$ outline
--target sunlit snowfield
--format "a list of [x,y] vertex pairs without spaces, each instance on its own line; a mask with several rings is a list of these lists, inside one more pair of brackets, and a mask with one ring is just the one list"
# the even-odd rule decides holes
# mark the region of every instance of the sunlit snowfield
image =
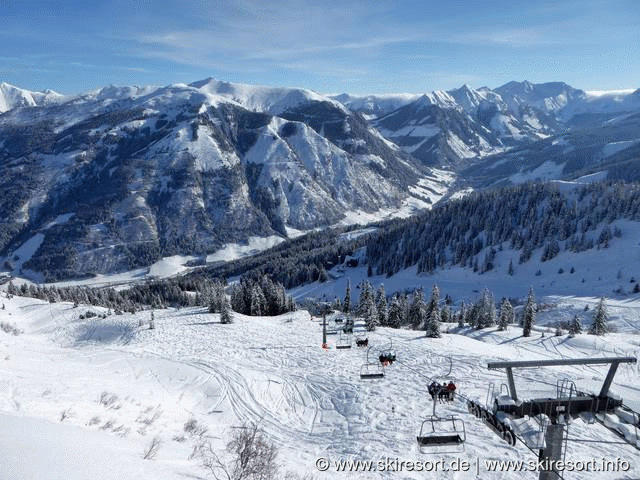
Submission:
[[[466,450],[460,454],[420,453],[415,439],[423,419],[432,412],[432,402],[426,391],[429,378],[454,379],[463,395],[484,402],[489,382],[504,383],[504,373],[487,370],[486,361],[501,359],[525,359],[628,355],[639,357],[640,337],[637,333],[640,301],[627,302],[623,308],[610,307],[612,322],[621,332],[603,337],[580,335],[572,339],[535,330],[530,338],[521,338],[521,329],[512,326],[507,332],[461,330],[451,324],[451,332],[436,340],[423,338],[419,331],[380,329],[368,335],[372,351],[392,345],[398,358],[381,380],[360,380],[359,374],[367,349],[335,350],[336,337],[330,336],[331,349],[321,349],[321,324],[304,311],[273,318],[236,315],[233,325],[219,325],[218,315],[206,313],[203,309],[156,310],[154,330],[147,329],[150,312],[79,321],[79,315],[90,309],[99,313],[105,309],[60,303],[50,304],[28,298],[2,296],[6,309],[0,311],[0,321],[24,331],[19,336],[0,331],[0,463],[5,479],[209,478],[197,460],[189,458],[196,444],[207,438],[222,452],[232,429],[256,421],[279,448],[280,470],[333,478],[335,471],[322,474],[315,469],[316,458],[372,460],[389,457],[413,461],[462,458],[474,463],[478,459],[532,460],[536,457],[520,443],[511,448],[470,413],[462,400],[436,406],[438,414],[457,414],[464,420],[467,432]],[[632,465],[630,472],[599,473],[597,478],[640,478],[640,452],[631,446],[616,444],[620,439],[600,425],[575,421],[569,426],[569,437],[602,441],[598,442],[569,442],[566,459],[582,460],[620,457]],[[606,366],[551,368],[519,371],[515,381],[523,397],[555,394],[556,379],[571,378],[582,389],[598,389],[606,373]],[[613,390],[637,410],[640,405],[638,365],[620,365]],[[467,473],[440,473],[440,478],[537,478],[537,473],[477,473],[475,469]],[[560,312],[565,315],[585,302],[555,298],[554,308],[539,315],[540,323]],[[395,474],[359,474],[367,477],[424,478],[425,472]],[[192,418],[208,430],[200,436],[185,431],[184,425]],[[161,442],[154,460],[143,460],[143,454],[155,437]],[[565,478],[592,478],[594,474],[571,472]]]

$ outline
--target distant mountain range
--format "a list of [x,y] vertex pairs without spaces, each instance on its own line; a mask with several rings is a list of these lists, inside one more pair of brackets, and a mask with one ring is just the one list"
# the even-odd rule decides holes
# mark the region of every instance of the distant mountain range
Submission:
[[494,90],[462,88],[419,95],[326,96],[304,89],[260,87],[209,80],[163,87],[108,87],[69,97],[51,91],[32,92],[3,83],[0,87],[0,259],[5,269],[49,279],[118,271],[149,264],[163,256],[178,254],[204,254],[254,236],[287,235],[335,224],[368,220],[425,208],[463,186],[481,187],[539,179],[569,179],[597,172],[600,178],[640,178],[640,90],[619,92],[585,92],[561,83],[510,82]]
[[[640,113],[640,90],[601,92],[585,92],[561,82],[535,84],[526,81],[508,83],[493,90],[485,87],[473,89],[465,85],[460,88],[448,91],[438,91],[422,95],[391,95],[355,97],[344,94],[333,97],[352,109],[363,114],[389,139],[416,158],[430,165],[448,165],[458,170],[477,164],[488,165],[495,161],[502,162],[506,152],[516,149],[526,156],[527,147],[550,138],[585,129],[611,131],[610,123],[627,124],[626,115]],[[612,137],[607,133],[599,141],[602,148],[612,142],[627,141],[634,142],[636,138],[619,139],[617,134]],[[519,162],[516,169],[533,170],[539,165],[530,165],[526,162]],[[534,146],[531,154],[535,156],[540,147]],[[572,142],[571,135],[560,141]]]

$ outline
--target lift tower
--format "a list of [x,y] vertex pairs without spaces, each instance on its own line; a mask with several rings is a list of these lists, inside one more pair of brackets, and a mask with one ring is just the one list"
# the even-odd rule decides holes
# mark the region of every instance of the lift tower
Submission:
[[[505,369],[507,377],[510,398],[499,397],[495,399],[494,412],[501,412],[515,418],[532,417],[544,414],[550,419],[550,423],[547,427],[544,447],[540,450],[539,457],[542,462],[553,467],[540,472],[539,480],[554,480],[561,477],[554,467],[561,460],[563,448],[563,442],[566,424],[565,420],[571,417],[576,417],[583,413],[604,414],[615,411],[615,409],[622,406],[622,399],[609,395],[609,390],[618,367],[622,363],[636,363],[637,359],[633,357],[606,357],[602,358],[588,358],[572,359],[488,362],[488,369]],[[558,398],[543,398],[520,401],[518,397],[513,376],[513,368],[530,368],[551,366],[594,365],[598,364],[604,365],[609,364],[610,368],[598,395],[575,391],[566,396],[566,392],[558,391]]]

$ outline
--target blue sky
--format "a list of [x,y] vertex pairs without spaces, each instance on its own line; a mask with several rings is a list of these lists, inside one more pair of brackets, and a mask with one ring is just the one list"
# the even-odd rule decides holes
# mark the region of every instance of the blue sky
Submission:
[[110,84],[154,84],[187,83],[208,77],[237,82],[284,86],[301,86],[325,93],[421,92],[463,85],[496,87],[510,80],[550,81],[561,80],[583,89],[607,89],[640,87],[640,4],[637,0],[597,1],[588,0],[530,1],[331,0],[316,1],[306,0],[194,0],[188,1],[134,0],[90,1],[0,0],[0,80],[34,90],[49,88],[68,94]]

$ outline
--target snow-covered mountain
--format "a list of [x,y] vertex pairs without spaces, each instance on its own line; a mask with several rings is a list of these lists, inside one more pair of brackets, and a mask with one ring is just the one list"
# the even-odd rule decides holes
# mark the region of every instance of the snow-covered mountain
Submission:
[[[626,179],[640,178],[638,120],[640,113],[640,91],[586,92],[561,83],[510,82],[496,89],[463,87],[417,95],[326,96],[306,89],[265,87],[224,82],[209,78],[194,83],[165,86],[110,86],[69,97],[50,92],[31,92],[5,84],[0,85],[0,258],[10,270],[39,271],[50,277],[112,272],[150,264],[165,255],[205,254],[254,237],[282,236],[339,223],[367,221],[428,206],[444,196],[454,179],[478,187],[540,179],[570,179],[589,174]],[[451,171],[442,174],[431,169],[444,166]]]
[[36,92],[23,89],[14,86],[4,82],[0,84],[0,114],[12,109],[20,107],[30,107],[64,101],[65,97],[51,90],[47,90],[42,92]]
[[503,145],[491,131],[474,121],[462,111],[456,108],[447,108],[435,103],[433,97],[424,95],[418,99],[374,121],[374,125],[378,128],[380,132],[408,153],[430,165],[446,164],[456,166],[499,149]]
[[[561,135],[574,130],[607,128],[605,122],[612,121],[618,116],[640,112],[640,92],[636,90],[588,92],[574,88],[562,82],[536,84],[514,81],[492,90],[486,87],[474,89],[466,85],[449,91],[436,91],[419,96],[407,94],[354,97],[344,94],[333,97],[366,116],[387,137],[408,153],[430,164],[447,164],[457,169],[483,162],[485,157],[511,150],[517,151],[530,146],[535,149],[539,148],[538,144],[548,138]],[[601,147],[614,140],[605,140]]]
[[355,211],[397,210],[410,202],[427,206],[421,194],[415,199],[409,187],[443,183],[425,178],[430,171],[380,135],[365,119],[336,101],[307,90],[260,87],[225,83],[210,79],[188,85],[181,84],[164,87],[108,87],[55,102],[34,100],[35,105],[12,102],[14,108],[0,115],[0,253],[15,267],[44,272],[46,277],[115,271],[151,263],[162,255],[211,252],[230,242],[242,242],[253,236],[287,235],[290,229],[307,230],[340,222]]

